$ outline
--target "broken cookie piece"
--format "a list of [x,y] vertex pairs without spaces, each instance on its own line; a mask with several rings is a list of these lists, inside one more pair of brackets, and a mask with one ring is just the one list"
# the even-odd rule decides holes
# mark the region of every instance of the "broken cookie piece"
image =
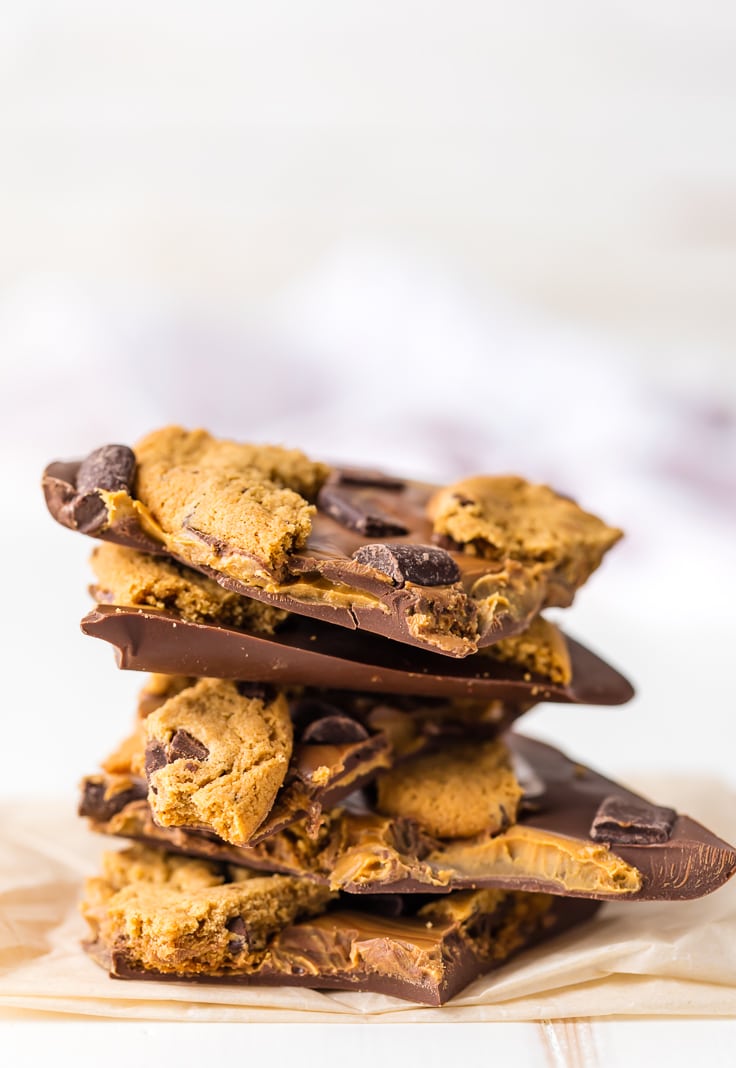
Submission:
[[230,591],[205,576],[170,559],[139,552],[109,543],[99,546],[92,555],[91,562],[97,581],[92,593],[99,602],[117,605],[143,606],[172,611],[183,619],[196,623],[219,623],[263,634],[272,634],[288,615],[285,611]]
[[377,808],[379,812],[398,818],[412,819],[431,835],[440,838],[469,838],[484,832],[493,836],[515,822],[522,791],[513,771],[510,754],[502,741],[459,741],[442,747],[441,751],[420,755],[382,774],[377,781]]
[[329,472],[325,465],[310,462],[302,452],[270,446],[257,446],[216,439],[203,430],[187,431],[179,427],[167,427],[144,438],[135,448],[136,463],[135,496],[163,533],[166,548],[196,564],[218,568],[236,577],[246,578],[261,567],[271,572],[283,568],[288,554],[306,543],[315,509],[309,502]]
[[555,492],[547,486],[532,484],[516,476],[476,476],[454,484],[437,492],[427,504],[436,537],[449,538],[452,545],[487,559],[502,562],[512,558],[528,566],[541,565],[547,577],[546,605],[567,606],[571,601],[574,593],[600,564],[604,554],[623,535],[619,529],[609,527],[595,516],[582,510],[574,501]]
[[184,858],[161,857],[155,849],[140,849],[122,862],[114,856],[108,857],[104,877],[89,881],[82,911],[90,926],[94,940],[124,950],[127,958],[137,967],[171,973],[207,974],[256,965],[262,960],[271,937],[299,917],[321,912],[333,895],[325,887],[306,880],[280,875],[255,876],[233,880],[222,866],[207,865]]
[[82,910],[91,932],[84,948],[115,977],[127,979],[206,980],[210,982],[372,991],[434,1005],[443,1004],[478,975],[500,965],[516,953],[591,917],[596,907],[592,902],[571,901],[542,894],[508,893],[490,890],[455,892],[430,901],[420,895],[382,895],[375,907],[370,899],[339,898],[313,882],[275,875],[265,877],[250,871],[245,879],[233,883],[234,868],[168,856],[157,849],[135,849],[105,856],[103,876],[88,880]]
[[149,798],[155,819],[163,826],[191,826],[210,829],[224,840],[238,845],[247,842],[270,811],[287,772],[292,749],[292,727],[288,703],[280,693],[269,700],[240,695],[234,682],[205,678],[168,701],[142,721],[146,739],[145,770],[149,785]]

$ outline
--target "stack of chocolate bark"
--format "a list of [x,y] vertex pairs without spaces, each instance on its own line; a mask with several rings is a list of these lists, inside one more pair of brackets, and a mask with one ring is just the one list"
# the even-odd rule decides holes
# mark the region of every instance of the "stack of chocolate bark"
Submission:
[[543,608],[567,606],[621,534],[554,491],[514,477],[476,477],[442,488],[368,470],[328,467],[295,450],[241,444],[170,426],[148,436],[134,448],[106,444],[80,462],[51,464],[43,477],[48,510],[59,523],[101,540],[92,557],[96,608],[81,622],[83,631],[113,644],[121,667],[148,671],[132,733],[83,784],[81,812],[98,832],[131,840],[126,850],[105,855],[103,875],[88,882],[83,908],[91,930],[86,949],[116,977],[300,986],[382,992],[440,1005],[474,978],[524,949],[589,919],[600,902],[693,898],[718,888],[736,869],[736,851],[690,818],[651,803],[508,727],[538,701],[620,704],[633,694],[624,677],[540,615]]

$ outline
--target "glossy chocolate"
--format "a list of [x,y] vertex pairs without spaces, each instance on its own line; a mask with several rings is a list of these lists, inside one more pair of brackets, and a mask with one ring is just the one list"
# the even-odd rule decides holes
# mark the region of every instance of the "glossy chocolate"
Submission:
[[[97,512],[90,518],[87,503],[90,494],[79,491],[76,483],[86,461],[50,463],[43,475],[43,487],[49,511],[56,520],[71,529],[141,551],[169,556],[206,574],[227,589],[298,614],[353,630],[364,630],[450,657],[462,658],[501,639],[524,631],[543,606],[571,604],[576,589],[567,586],[562,576],[540,564],[526,565],[510,559],[498,564],[454,547],[438,546],[426,512],[429,499],[440,488],[430,484],[393,479],[376,473],[334,470],[318,499],[318,509],[306,547],[288,556],[288,574],[271,574],[268,581],[254,586],[165,552],[161,544],[144,531],[131,510],[109,522]],[[379,534],[388,544],[376,544]]]
[[345,810],[328,821],[319,840],[287,831],[271,837],[258,848],[240,848],[181,829],[159,829],[153,824],[146,803],[134,800],[123,805],[115,816],[96,815],[88,798],[84,808],[97,830],[141,840],[181,853],[318,879],[338,889],[357,894],[396,893],[445,893],[453,889],[491,887],[620,901],[693,899],[712,892],[725,883],[736,871],[736,850],[689,817],[676,814],[667,840],[604,845],[590,835],[602,802],[614,796],[641,814],[652,809],[648,801],[568,758],[550,746],[512,732],[506,736],[526,795],[516,827],[562,839],[575,848],[603,848],[605,855],[632,867],[640,876],[640,889],[624,892],[573,887],[532,869],[494,875],[483,868],[484,839],[440,841],[429,838],[412,820],[386,818],[373,811],[365,797],[353,797]]
[[160,610],[101,605],[84,617],[81,624],[83,632],[113,644],[120,668],[163,673],[238,679],[388,693],[446,697],[468,697],[528,704],[544,701],[598,705],[619,705],[631,699],[634,691],[627,679],[585,647],[568,637],[573,675],[570,683],[564,686],[500,661],[483,652],[461,660],[450,659],[367,633],[358,634],[317,621],[293,616],[272,636],[257,635],[220,625],[192,623]]
[[498,967],[520,952],[590,919],[598,907],[596,902],[558,898],[545,900],[543,909],[524,918],[513,914],[513,906],[523,895],[513,895],[510,904],[477,919],[472,930],[458,922],[425,924],[406,903],[406,898],[393,898],[391,903],[409,915],[382,916],[380,912],[342,899],[336,908],[320,916],[296,922],[275,935],[261,963],[248,974],[172,974],[144,970],[126,954],[124,945],[108,946],[100,942],[85,942],[86,951],[115,978],[261,986],[285,985],[305,988],[350,990],[385,994],[428,1005],[441,1006],[478,976]]

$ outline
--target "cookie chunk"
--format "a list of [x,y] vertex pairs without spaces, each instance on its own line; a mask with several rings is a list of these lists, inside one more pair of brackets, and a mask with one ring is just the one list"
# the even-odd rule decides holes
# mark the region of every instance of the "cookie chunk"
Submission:
[[168,427],[148,435],[135,447],[136,469],[135,494],[165,535],[166,548],[197,566],[208,566],[246,581],[264,568],[275,573],[284,568],[289,552],[305,546],[315,508],[310,504],[328,473],[327,466],[310,461],[302,452],[271,446],[258,446],[217,439],[203,430],[187,431],[179,427]]
[[620,530],[609,527],[595,516],[584,511],[571,499],[557,494],[547,486],[532,484],[517,476],[476,476],[451,485],[434,494],[427,506],[436,536],[449,538],[454,545],[489,560],[516,560],[528,566],[541,565],[549,584],[545,604],[568,606],[574,593],[599,565],[604,554],[623,534]]
[[504,639],[481,651],[481,655],[488,655],[495,659],[511,663],[532,673],[546,677],[556,684],[567,685],[572,679],[572,670],[569,651],[565,637],[555,625],[540,616],[535,618],[527,630],[518,635]]
[[271,634],[288,615],[285,611],[227,590],[211,579],[170,559],[151,555],[107,543],[97,547],[90,560],[98,583],[92,591],[98,600],[118,605],[133,606],[148,606],[174,612],[183,619],[198,623],[215,622],[248,630],[256,633]]
[[522,791],[512,769],[509,753],[500,741],[487,741],[476,744],[461,742],[447,746],[442,751],[421,755],[388,771],[379,778],[377,809],[385,815],[413,819],[430,834],[440,838],[468,838],[483,832],[495,834],[514,823]]
[[285,777],[292,751],[292,725],[287,701],[280,693],[273,698],[242,696],[236,683],[204,678],[165,703],[143,721],[146,740],[146,770],[149,786],[149,801],[156,821],[163,826],[207,828],[231,844],[244,845],[268,814]]
[[297,918],[320,913],[333,895],[323,886],[293,876],[257,875],[233,882],[228,867],[185,858],[173,858],[150,849],[138,849],[131,855],[107,856],[102,879],[89,879],[82,910],[95,938],[124,950],[137,965],[167,973],[213,973],[246,968],[261,961],[270,938]]

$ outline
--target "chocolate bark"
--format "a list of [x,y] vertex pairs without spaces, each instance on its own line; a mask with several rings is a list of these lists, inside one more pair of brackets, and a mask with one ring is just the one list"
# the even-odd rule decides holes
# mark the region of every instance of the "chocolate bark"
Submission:
[[377,909],[361,908],[343,898],[336,907],[323,914],[291,924],[272,938],[260,962],[240,971],[235,964],[225,973],[158,972],[140,965],[122,937],[113,941],[99,938],[85,943],[86,951],[115,978],[263,986],[284,985],[316,989],[352,990],[385,994],[429,1005],[441,1006],[481,974],[501,966],[518,953],[590,919],[598,907],[596,902],[523,894],[502,895],[499,903],[471,910],[466,903],[469,894],[459,894],[456,909],[438,909],[431,904],[417,911],[415,896],[392,897],[392,915],[382,915]]
[[[577,569],[560,570],[543,560],[487,559],[472,546],[439,545],[427,509],[440,486],[389,478],[378,473],[336,469],[321,490],[306,547],[289,553],[285,568],[274,569],[254,560],[251,578],[235,577],[172,551],[167,555],[201,571],[228,589],[289,611],[348,628],[365,630],[452,657],[464,657],[482,647],[524,630],[544,606],[571,604],[577,586],[598,563],[603,551],[621,535],[615,530],[599,554]],[[44,471],[43,486],[49,511],[63,526],[145,552],[165,553],[165,535],[134,495],[134,477],[130,474],[127,486],[115,492],[78,485],[79,471],[97,465],[55,462]],[[210,545],[216,561],[227,549],[218,543]]]
[[[286,775],[269,812],[244,844],[253,846],[301,819],[316,833],[322,813],[372,781],[378,772],[420,753],[434,750],[461,737],[488,742],[508,727],[510,722],[524,711],[524,706],[494,702],[450,701],[300,688],[298,692],[287,695],[295,740]],[[140,721],[135,732],[102,764],[108,774],[86,778],[80,813],[96,819],[111,819],[126,803],[146,798],[150,787],[156,794],[155,773],[172,760],[207,760],[206,747],[182,730],[177,730],[167,748],[146,739],[147,730]],[[143,690],[139,711],[143,719],[164,705],[170,696],[174,702],[196,681],[172,677],[170,688],[154,696]],[[273,700],[273,688],[263,684],[239,683],[244,696]],[[194,824],[191,828],[201,832],[213,829]]]
[[164,846],[172,851],[245,865],[256,869],[302,875],[354,894],[396,893],[445,893],[454,889],[488,887],[548,893],[602,900],[686,900],[710,893],[725,883],[736,870],[736,850],[689,817],[676,814],[666,841],[600,841],[597,816],[603,802],[614,797],[634,811],[641,822],[656,820],[659,829],[658,808],[625,788],[568,759],[556,749],[512,732],[505,737],[515,757],[517,775],[525,791],[518,824],[499,835],[441,841],[430,837],[412,820],[380,816],[365,798],[354,797],[347,808],[329,813],[316,833],[298,824],[263,841],[258,847],[240,849],[193,832],[156,828],[144,801],[129,800],[111,817],[108,810],[95,811],[95,797],[87,789],[82,806],[97,830]]
[[615,706],[630,700],[634,692],[628,680],[577,641],[567,638],[572,666],[572,680],[563,686],[481,652],[463,659],[449,659],[368,633],[357,633],[319,621],[291,616],[274,635],[264,636],[217,624],[197,624],[160,610],[101,605],[85,616],[81,624],[83,632],[113,644],[120,668],[175,674],[249,680],[399,694],[494,699],[526,704],[543,701]]

